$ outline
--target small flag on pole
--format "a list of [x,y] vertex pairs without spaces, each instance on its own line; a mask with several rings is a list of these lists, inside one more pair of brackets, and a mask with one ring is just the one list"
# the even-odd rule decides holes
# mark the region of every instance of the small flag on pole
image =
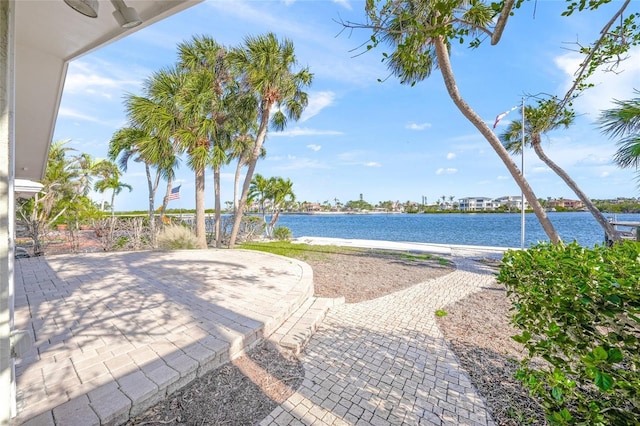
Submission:
[[493,129],[495,129],[499,122],[511,112],[519,107],[518,105],[517,105],[512,108],[496,116],[495,123],[494,121]]
[[169,201],[174,200],[180,199],[180,191],[181,185],[178,186],[173,188],[172,188],[168,199]]

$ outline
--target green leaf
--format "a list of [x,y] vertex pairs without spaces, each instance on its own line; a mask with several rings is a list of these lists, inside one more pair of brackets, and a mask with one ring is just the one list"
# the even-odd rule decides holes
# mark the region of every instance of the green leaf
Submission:
[[618,348],[610,348],[608,352],[608,361],[611,363],[616,363],[621,362],[623,358],[623,354],[621,350]]
[[605,391],[610,389],[613,385],[614,381],[612,377],[612,376],[607,373],[601,371],[597,371],[595,377],[595,383],[598,387],[601,390]]
[[562,390],[558,387],[553,387],[551,391],[553,397],[556,401],[561,402],[562,402],[563,394]]
[[603,347],[599,346],[600,347],[596,347],[593,351],[593,355],[596,360],[605,360],[608,358],[608,354],[606,350]]

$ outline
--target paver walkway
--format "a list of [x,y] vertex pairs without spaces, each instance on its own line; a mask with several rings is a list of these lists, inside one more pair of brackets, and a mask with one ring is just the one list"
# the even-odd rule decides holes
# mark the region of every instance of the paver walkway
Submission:
[[464,258],[456,258],[457,270],[450,274],[371,301],[343,305],[333,308],[304,351],[302,359],[305,370],[305,377],[301,387],[263,421],[261,425],[492,425],[493,421],[465,372],[461,368],[454,353],[449,349],[435,321],[435,311],[490,284],[495,278],[478,263]]
[[17,329],[31,331],[36,345],[29,355],[17,361],[18,416],[11,423],[31,425],[88,426],[102,424],[119,424],[136,415],[177,389],[237,356],[246,348],[272,333],[313,294],[312,273],[308,265],[298,261],[268,254],[238,250],[103,253],[20,259],[16,261],[15,325]]

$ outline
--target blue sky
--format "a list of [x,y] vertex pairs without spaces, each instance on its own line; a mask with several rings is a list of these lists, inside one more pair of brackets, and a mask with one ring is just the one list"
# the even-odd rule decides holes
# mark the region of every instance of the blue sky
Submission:
[[[364,1],[341,0],[307,1],[216,1],[206,1],[70,63],[53,140],[70,139],[69,146],[98,158],[105,158],[110,138],[116,130],[127,125],[123,104],[124,93],[139,94],[142,81],[158,69],[176,63],[176,45],[197,35],[208,35],[227,46],[239,46],[245,36],[271,32],[293,40],[300,66],[308,66],[314,75],[308,107],[299,122],[291,122],[283,132],[270,131],[266,143],[267,157],[258,164],[257,173],[292,179],[297,200],[315,202],[357,200],[360,196],[372,203],[388,200],[435,202],[440,196],[453,197],[519,195],[520,191],[489,144],[452,104],[438,69],[426,80],[412,87],[400,85],[381,62],[384,46],[360,55],[358,47],[371,36],[367,30],[344,31],[338,20],[364,22]],[[580,61],[573,52],[577,43],[590,44],[620,2],[604,6],[597,13],[589,12],[561,18],[564,1],[542,1],[526,3],[511,19],[498,46],[490,46],[488,41],[475,51],[459,44],[452,47],[452,64],[462,96],[491,126],[497,115],[519,104],[524,95],[541,93],[564,94]],[[551,133],[543,140],[548,155],[566,170],[592,199],[639,195],[633,171],[619,169],[611,162],[616,144],[602,135],[594,123],[600,110],[612,107],[611,100],[634,98],[633,89],[640,89],[640,49],[635,48],[617,73],[604,73],[594,76],[596,86],[574,103],[579,116],[572,128]],[[538,198],[577,198],[529,149],[525,153],[525,173]],[[147,188],[143,167],[132,162],[122,180],[134,187],[132,192],[123,191],[116,199],[116,210],[146,210]],[[195,204],[193,174],[184,163],[177,170],[182,199],[169,203],[171,208],[193,208]],[[222,201],[232,200],[234,166],[223,169]],[[208,172],[206,206],[213,207],[213,178]],[[514,111],[501,121],[495,132],[501,132],[511,119],[519,119],[519,111]],[[630,5],[637,11],[640,3]]]

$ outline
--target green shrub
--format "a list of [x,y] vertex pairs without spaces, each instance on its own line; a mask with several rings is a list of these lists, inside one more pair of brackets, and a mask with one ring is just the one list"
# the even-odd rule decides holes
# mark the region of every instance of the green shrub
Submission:
[[273,237],[277,240],[282,241],[286,241],[291,240],[292,236],[292,232],[291,231],[288,227],[283,226],[279,226],[274,228],[273,233]]
[[[610,248],[603,246],[584,248],[575,243],[557,246],[541,244],[524,251],[510,251],[505,253],[498,280],[505,285],[514,306],[512,321],[522,332],[513,339],[524,345],[529,352],[518,373],[519,378],[542,403],[551,424],[628,425],[640,425],[640,343],[640,244],[628,241]],[[532,362],[533,358],[541,358],[547,362]]]
[[197,249],[197,240],[191,229],[187,227],[179,225],[168,225],[160,232],[157,238],[157,244],[159,249],[164,250],[193,249]]

